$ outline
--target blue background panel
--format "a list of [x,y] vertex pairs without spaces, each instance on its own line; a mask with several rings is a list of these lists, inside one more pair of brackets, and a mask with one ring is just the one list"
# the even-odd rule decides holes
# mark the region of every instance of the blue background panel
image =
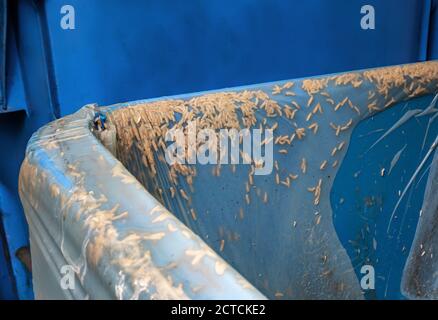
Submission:
[[[428,2],[415,0],[357,1],[332,0],[326,1],[241,0],[141,1],[120,1],[116,0],[100,1],[69,1],[75,9],[75,30],[65,30],[60,27],[60,9],[66,2],[58,0],[48,0],[44,7],[46,15],[61,114],[69,114],[85,103],[96,102],[102,105],[139,99],[299,77],[386,65],[418,61],[422,44],[419,40],[425,31],[422,23],[423,11],[427,10]],[[360,26],[361,15],[360,10],[363,4],[373,5],[376,13],[376,30],[362,30]]]

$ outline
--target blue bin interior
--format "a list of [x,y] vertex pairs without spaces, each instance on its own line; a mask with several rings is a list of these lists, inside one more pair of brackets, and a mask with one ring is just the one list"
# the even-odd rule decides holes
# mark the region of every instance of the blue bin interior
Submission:
[[[267,297],[281,299],[322,298],[352,298],[385,299],[406,298],[401,286],[403,273],[415,233],[432,161],[433,145],[438,133],[434,95],[437,91],[437,62],[393,67],[321,77],[265,84],[116,106],[110,113],[109,118],[117,133],[117,157],[148,190]],[[251,128],[274,129],[273,172],[266,175],[252,175],[254,163],[233,165],[196,164],[177,167],[166,163],[164,151],[169,144],[163,138],[171,127],[187,128],[189,121],[198,121],[198,128]],[[375,287],[369,291],[360,286],[363,265],[372,265],[375,270]]]

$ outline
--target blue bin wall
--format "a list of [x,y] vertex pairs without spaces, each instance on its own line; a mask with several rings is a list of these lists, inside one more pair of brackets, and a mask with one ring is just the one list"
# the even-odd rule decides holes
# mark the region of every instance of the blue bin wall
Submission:
[[98,1],[70,1],[76,12],[76,30],[63,30],[59,25],[59,9],[65,2],[56,0],[46,1],[45,9],[61,114],[71,113],[79,106],[92,101],[103,104],[160,96],[291,78],[409,62],[420,60],[425,32],[422,20],[427,1],[408,0],[366,1],[376,8],[376,29],[364,31],[360,26],[362,1],[290,1],[276,0],[204,1],[200,0],[184,1],[134,1],[124,2],[122,7],[117,0],[105,1],[105,5]]
[[430,14],[429,37],[428,44],[428,58],[431,59],[438,59],[438,0],[433,0],[433,1],[430,7],[431,7]]
[[[373,1],[316,0],[310,1],[252,0],[170,1],[124,1],[118,0],[96,1],[73,0],[68,3],[75,8],[75,30],[64,30],[60,27],[61,9],[65,1],[56,0],[36,1],[10,1],[8,35],[15,40],[16,51],[10,49],[8,65],[15,63],[8,76],[14,84],[10,97],[10,110],[27,109],[23,111],[0,114],[0,134],[1,148],[7,156],[0,157],[0,180],[6,191],[0,191],[0,198],[6,198],[20,207],[17,191],[18,173],[28,138],[40,126],[57,117],[71,113],[86,103],[96,102],[102,105],[151,97],[189,92],[370,67],[412,62],[438,56],[436,1],[399,0]],[[21,243],[9,244],[9,251],[26,244],[26,225],[20,208],[15,210],[14,224],[7,221],[11,215],[3,215],[6,233],[19,236],[13,238]],[[360,7],[365,4],[372,4],[376,12],[376,29],[364,31],[360,27]],[[23,271],[15,271],[15,275],[23,284],[29,276]],[[29,286],[19,290],[19,298],[31,297]]]

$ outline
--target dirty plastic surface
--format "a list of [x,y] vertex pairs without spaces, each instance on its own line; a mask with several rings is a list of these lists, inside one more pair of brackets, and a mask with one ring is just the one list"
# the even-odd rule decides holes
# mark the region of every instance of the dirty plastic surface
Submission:
[[[436,203],[431,199],[436,186],[436,138],[438,133],[434,95],[438,92],[438,62],[423,63],[272,83],[102,107],[90,106],[40,129],[30,140],[20,176],[20,194],[30,226],[34,267],[34,284],[37,297],[76,298],[267,298],[287,299],[438,298],[435,274],[429,271],[437,264],[431,222],[437,220]],[[164,159],[165,135],[170,127],[184,128],[194,119],[200,128],[253,128],[274,129],[272,174],[254,175],[255,164],[170,166]],[[59,285],[62,265],[72,265],[77,277],[76,290],[62,290]],[[373,265],[376,273],[376,288],[369,291],[360,287],[362,265]],[[96,109],[108,116],[107,130],[95,132],[92,121]]]

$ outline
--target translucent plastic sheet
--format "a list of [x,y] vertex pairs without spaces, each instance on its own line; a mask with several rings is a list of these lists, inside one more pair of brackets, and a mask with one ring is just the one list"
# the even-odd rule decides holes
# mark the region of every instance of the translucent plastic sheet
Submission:
[[[438,199],[437,195],[438,187],[438,152],[435,151],[435,155],[431,165],[429,178],[427,184],[419,223],[413,245],[405,269],[403,279],[403,290],[408,297],[413,298],[423,298],[436,299],[438,296],[438,261],[436,257],[438,254],[438,234],[437,230],[438,224]],[[438,142],[438,138],[434,142],[436,148]]]
[[[333,225],[333,215],[330,199],[332,184],[349,145],[352,131],[357,123],[402,101],[406,101],[420,95],[437,91],[436,83],[437,63],[427,63],[293,81],[288,81],[209,93],[205,95],[164,100],[124,107],[113,112],[110,117],[117,130],[118,156],[127,168],[172,212],[269,298],[362,298],[362,290],[349,257],[339,240]],[[239,164],[170,166],[165,160],[165,151],[168,145],[164,138],[170,128],[183,128],[188,140],[188,124],[195,121],[199,128],[212,128],[217,131],[224,128],[274,128],[274,168],[270,175],[254,175],[255,162],[249,165]],[[416,109],[400,114],[399,120],[376,140],[371,149],[404,123],[420,114],[434,116],[436,109]],[[392,158],[392,167],[396,165],[402,150]]]
[[[269,298],[284,299],[318,298],[325,299],[358,299],[371,297],[361,285],[360,267],[366,263],[375,262],[380,284],[394,281],[400,288],[400,280],[390,273],[380,276],[379,262],[371,255],[385,247],[382,240],[392,241],[393,233],[403,230],[398,224],[405,219],[400,213],[409,209],[406,199],[423,199],[422,185],[428,183],[415,240],[411,250],[409,237],[399,240],[408,243],[399,254],[410,257],[403,275],[403,289],[408,297],[436,297],[436,257],[433,253],[435,233],[428,225],[436,213],[433,201],[429,200],[435,189],[434,178],[437,127],[434,121],[437,111],[433,98],[438,90],[438,62],[423,63],[279,82],[102,107],[86,106],[77,113],[54,122],[37,131],[29,143],[20,174],[20,194],[30,227],[36,297],[147,299]],[[264,142],[273,146],[272,172],[265,175],[255,174],[261,163],[243,150],[238,164],[169,164],[164,157],[171,142],[164,139],[171,128],[181,128],[186,136],[189,124],[196,122],[197,129],[248,129],[251,136],[254,129],[273,130],[273,140]],[[59,285],[59,270],[64,265],[72,266],[78,283],[74,290],[63,290]],[[356,190],[374,189],[382,194],[395,187],[395,182],[401,186],[383,198],[368,197],[357,199]],[[381,225],[382,233],[377,241],[361,231],[370,222]],[[351,247],[349,231],[365,237],[364,245]],[[370,163],[371,173],[356,176],[355,165]],[[362,251],[371,242],[374,252],[361,260],[356,259],[357,250]],[[418,141],[419,154],[410,157],[415,150],[406,128],[417,131],[411,133]],[[103,128],[92,123],[97,112],[108,119]],[[387,248],[378,256],[384,263],[391,259]],[[380,214],[374,221],[367,215],[371,208]],[[407,227],[417,229],[413,218]],[[403,269],[403,260],[397,261],[397,268]],[[369,137],[364,144],[361,135]],[[374,123],[378,129],[368,129]]]

